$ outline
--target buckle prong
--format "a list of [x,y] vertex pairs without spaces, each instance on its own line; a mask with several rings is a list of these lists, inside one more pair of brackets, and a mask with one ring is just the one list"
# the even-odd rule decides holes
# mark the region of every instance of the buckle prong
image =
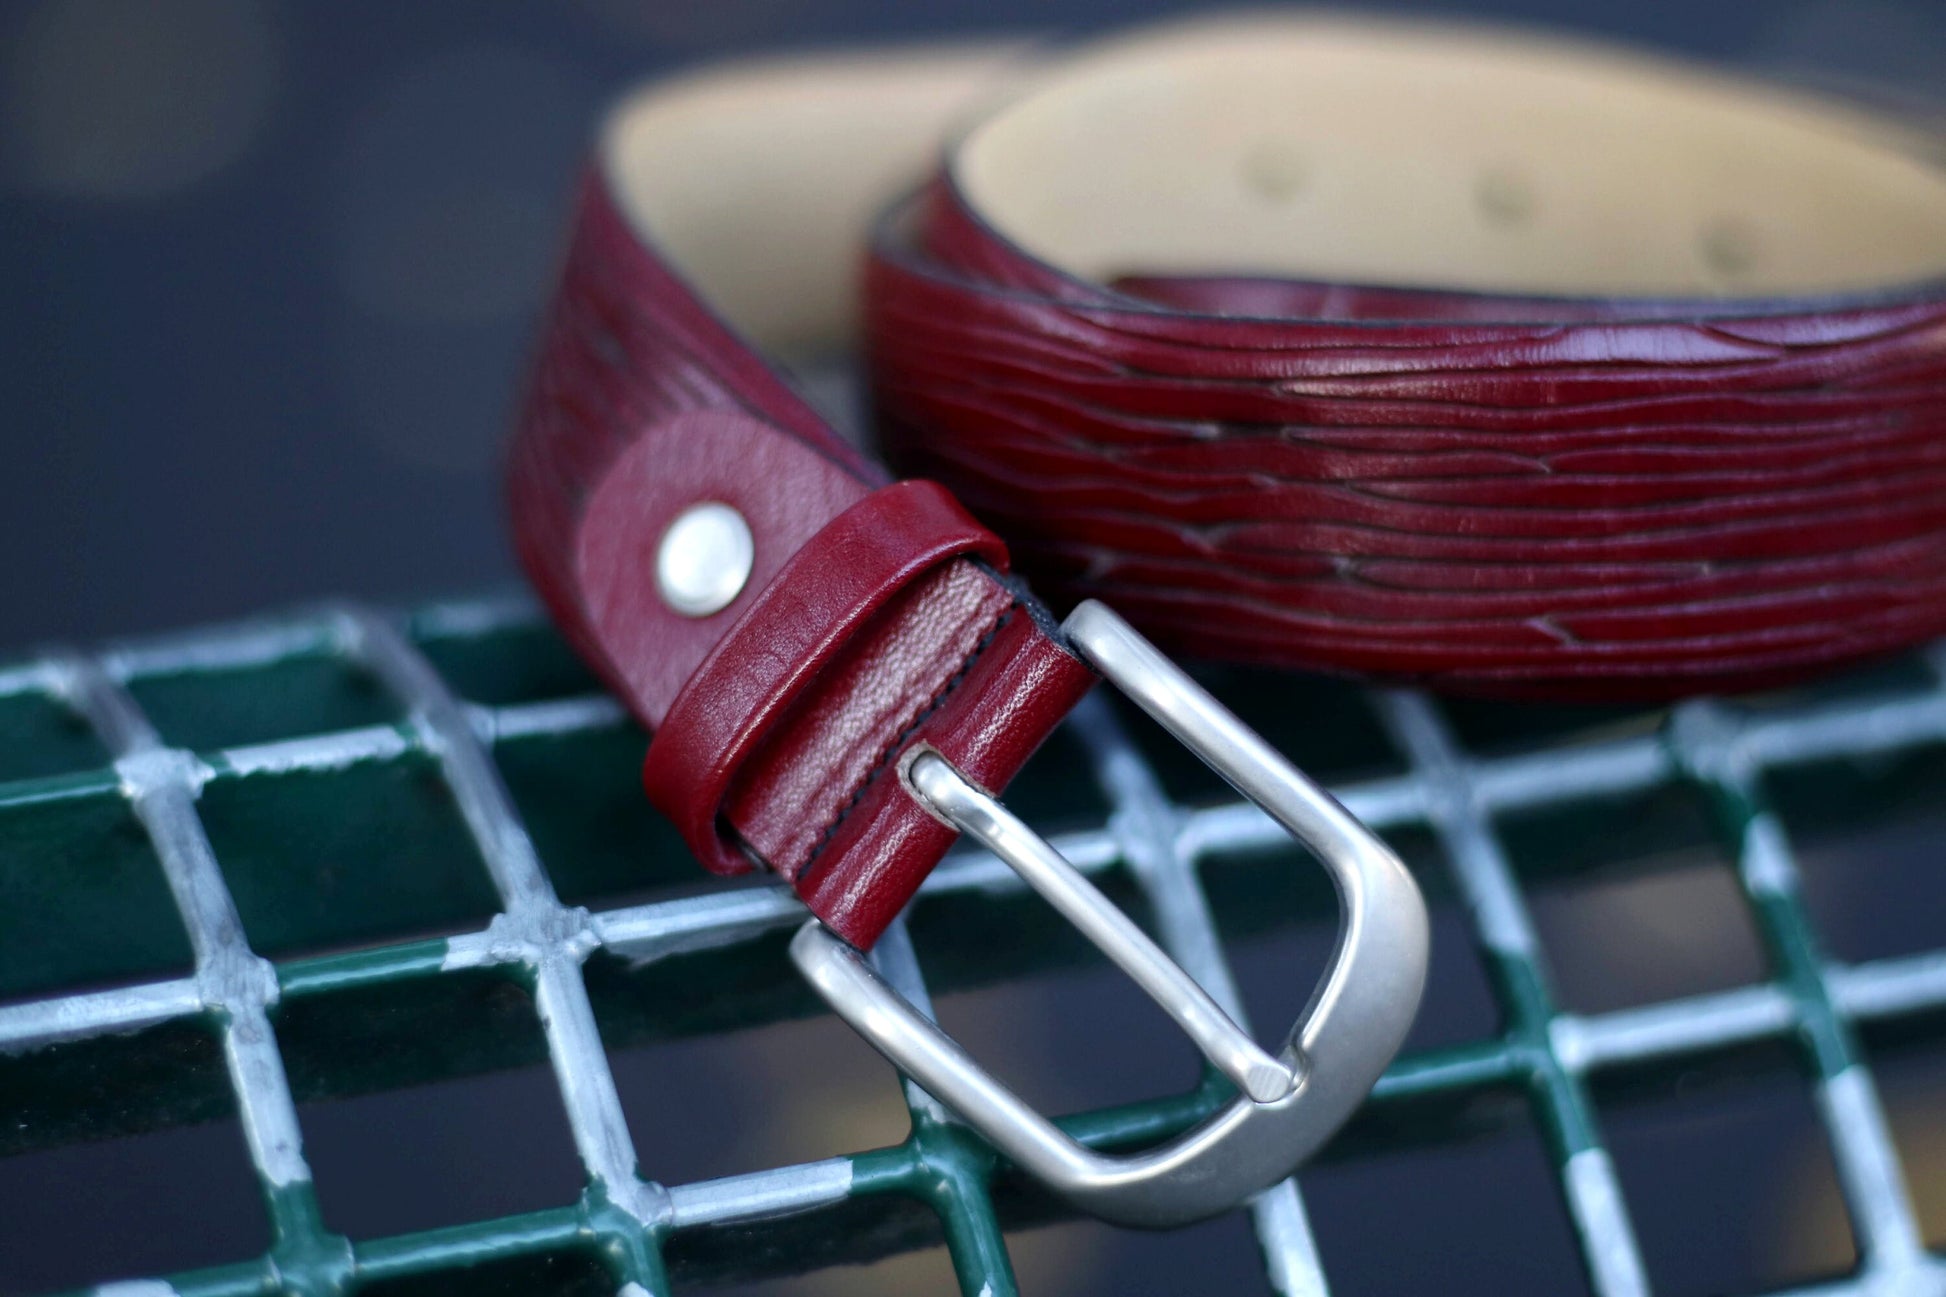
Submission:
[[1280,1061],[1262,1050],[1186,972],[1056,850],[994,798],[973,784],[938,753],[923,751],[908,766],[908,782],[930,809],[994,853],[1122,969],[1180,1026],[1211,1063],[1256,1103],[1276,1103],[1298,1087],[1303,1069]]
[[1124,1155],[1102,1154],[1079,1144],[1009,1091],[878,975],[861,953],[813,919],[790,943],[793,962],[836,1012],[885,1056],[1022,1168],[1083,1209],[1115,1223],[1161,1228],[1210,1216],[1285,1177],[1351,1114],[1393,1057],[1415,1015],[1427,971],[1428,927],[1424,904],[1410,874],[1388,847],[1104,605],[1089,600],[1076,608],[1062,627],[1076,652],[1313,852],[1337,885],[1343,912],[1339,943],[1330,966],[1277,1056],[1259,1048],[1203,989],[1042,838],[935,752],[921,751],[905,766],[906,787],[928,810],[985,845],[1076,926],[1149,994],[1243,1093],[1195,1128],[1158,1147]]

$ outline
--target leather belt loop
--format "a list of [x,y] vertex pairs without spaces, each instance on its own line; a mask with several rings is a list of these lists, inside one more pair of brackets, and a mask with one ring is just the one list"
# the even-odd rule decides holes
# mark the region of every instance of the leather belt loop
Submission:
[[649,800],[673,820],[704,866],[721,875],[749,872],[755,863],[727,828],[721,810],[740,768],[791,706],[845,650],[847,643],[893,596],[936,565],[958,556],[976,556],[998,571],[1007,570],[1007,547],[934,482],[912,479],[876,490],[840,513],[795,553],[689,678],[655,733],[642,772]]

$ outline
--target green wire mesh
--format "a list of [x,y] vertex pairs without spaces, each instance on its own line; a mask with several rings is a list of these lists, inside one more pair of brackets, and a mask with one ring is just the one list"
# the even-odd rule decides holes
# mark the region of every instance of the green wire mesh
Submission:
[[[633,811],[643,737],[521,600],[435,606],[402,621],[350,607],[0,669],[0,1112],[35,1111],[0,1135],[0,1153],[237,1113],[272,1224],[268,1255],[99,1291],[152,1297],[340,1293],[493,1281],[516,1291],[662,1294],[676,1281],[809,1270],[944,1241],[964,1294],[1015,1292],[1005,1231],[1060,1212],[909,1084],[910,1136],[898,1146],[697,1183],[663,1185],[638,1161],[603,1045],[704,1033],[820,1011],[781,953],[803,910],[778,888],[708,886],[667,827]],[[1333,784],[1342,801],[1382,834],[1430,836],[1439,849],[1417,865],[1428,888],[1461,901],[1503,1019],[1491,1038],[1408,1054],[1391,1067],[1340,1151],[1436,1139],[1488,1095],[1518,1094],[1539,1124],[1594,1292],[1619,1297],[1650,1290],[1642,1253],[1588,1090],[1591,1076],[1686,1066],[1744,1045],[1780,1041],[1805,1063],[1859,1250],[1857,1270],[1820,1293],[1904,1293],[1946,1288],[1946,1262],[1926,1249],[1858,1031],[1946,1010],[1946,948],[1846,965],[1821,953],[1786,832],[1765,797],[1775,772],[1895,757],[1946,741],[1946,656],[1937,652],[1886,683],[1846,684],[1747,706],[1697,702],[1666,713],[1579,725],[1561,717],[1489,752],[1461,744],[1454,708],[1418,693],[1333,689],[1329,716],[1265,695],[1232,704],[1326,773],[1359,765],[1347,753],[1390,749],[1395,771]],[[530,995],[586,1182],[573,1205],[354,1244],[324,1226],[303,1151],[296,1101],[319,1086],[295,1055],[339,1054],[334,1084],[356,1092],[530,1061],[523,1033],[439,1021],[444,996],[510,978]],[[1531,811],[1619,804],[1674,788],[1707,798],[1772,966],[1762,983],[1591,1015],[1559,1007],[1506,845],[1505,820]],[[1091,699],[1011,799],[1043,823],[1101,808],[1055,841],[1078,867],[1143,899],[1164,944],[1221,1001],[1242,1014],[1218,927],[1221,909],[1261,906],[1239,883],[1266,860],[1303,865],[1283,834],[1246,804],[1171,800],[1153,752],[1106,700]],[[964,851],[943,865],[877,953],[882,971],[919,1003],[935,990],[1017,977],[1057,962],[1048,919],[997,861]],[[1329,1291],[1296,1180],[1248,1204],[1271,1287],[1291,1294]],[[1097,1147],[1132,1147],[1180,1132],[1228,1099],[1218,1078],[1188,1093],[1064,1118],[1064,1128]],[[1295,894],[1318,916],[1336,908],[1321,880]],[[107,1044],[151,1040],[138,1069]],[[647,890],[649,900],[612,908],[582,901]]]

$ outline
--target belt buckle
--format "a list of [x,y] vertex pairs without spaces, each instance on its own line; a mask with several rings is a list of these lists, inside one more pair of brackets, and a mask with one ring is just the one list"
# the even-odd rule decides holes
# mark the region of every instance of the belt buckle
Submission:
[[1197,983],[1047,842],[935,752],[923,749],[906,764],[905,786],[927,809],[994,852],[1139,984],[1241,1091],[1226,1107],[1171,1142],[1137,1153],[1112,1156],[1086,1148],[1018,1098],[876,973],[863,954],[813,919],[790,942],[793,962],[835,1011],[876,1049],[1023,1169],[1082,1210],[1118,1224],[1165,1228],[1215,1214],[1285,1177],[1351,1114],[1394,1055],[1416,1013],[1425,978],[1429,925],[1415,881],[1389,847],[1104,605],[1091,599],[1076,607],[1062,628],[1078,654],[1316,855],[1336,883],[1341,903],[1340,940],[1330,966],[1279,1054],[1259,1048]]

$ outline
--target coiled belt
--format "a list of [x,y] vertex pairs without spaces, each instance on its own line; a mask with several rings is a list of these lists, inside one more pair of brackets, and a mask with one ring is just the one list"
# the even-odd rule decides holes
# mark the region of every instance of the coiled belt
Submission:
[[[1142,1174],[1106,1165],[949,1067],[916,1018],[873,1040],[1023,1163],[1102,1215],[1156,1224],[1209,1211],[1280,1175],[1354,1103],[1403,1036],[1424,970],[1424,913],[1398,861],[1094,602],[1059,626],[1016,575],[1062,605],[1100,598],[1176,651],[1537,696],[1608,698],[1758,686],[1946,632],[1946,177],[1886,123],[1641,59],[1534,39],[1261,15],[1146,33],[1049,66],[997,49],[737,66],[651,88],[614,114],[589,177],[510,464],[511,503],[522,561],[567,634],[654,731],[644,782],[710,869],[775,871],[819,917],[794,947],[801,966],[854,1023],[891,1009],[851,947],[868,948],[962,829],[998,850],[1139,978],[1245,1092],[1240,1106]],[[1354,912],[1323,995],[1277,1060],[1254,1049],[1162,959],[1015,837],[992,799],[1100,671],[1137,696],[1326,859]],[[863,338],[882,441],[906,482],[845,442],[765,357],[834,354]],[[1220,1145],[1235,1174],[1211,1179],[1201,1155]],[[859,312],[856,251],[876,216]]]

